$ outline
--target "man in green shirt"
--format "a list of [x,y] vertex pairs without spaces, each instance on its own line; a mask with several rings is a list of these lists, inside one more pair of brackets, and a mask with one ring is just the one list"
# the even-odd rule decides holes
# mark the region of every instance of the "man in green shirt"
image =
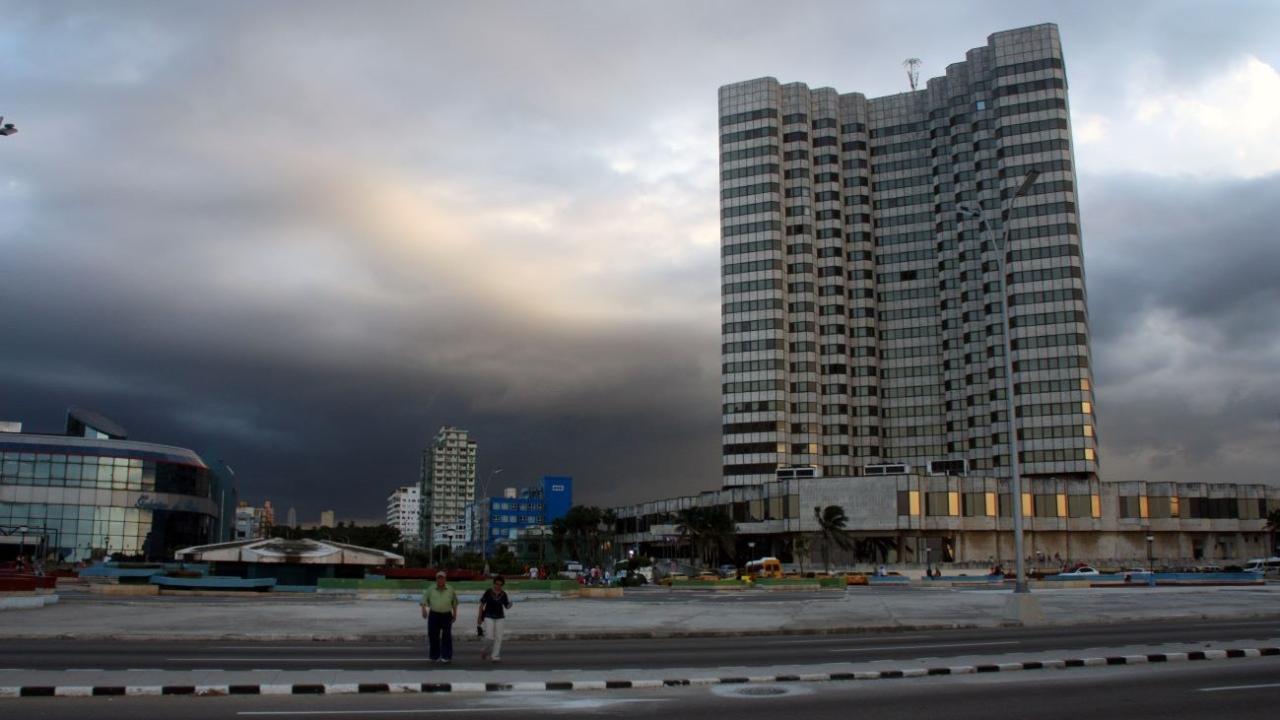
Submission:
[[436,573],[436,583],[424,593],[421,603],[422,616],[428,620],[429,655],[431,661],[446,664],[451,662],[452,654],[452,638],[451,627],[457,616],[458,598],[453,588],[447,585],[445,572],[441,571]]

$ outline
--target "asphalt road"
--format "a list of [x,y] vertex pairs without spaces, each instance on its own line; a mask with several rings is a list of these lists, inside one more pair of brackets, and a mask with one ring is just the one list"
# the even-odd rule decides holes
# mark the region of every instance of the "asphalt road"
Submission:
[[[717,638],[563,641],[510,641],[503,646],[504,668],[516,670],[600,669],[684,667],[763,666],[900,659],[943,658],[969,655],[1053,651],[1079,651],[1090,648],[1202,642],[1229,644],[1276,642],[1280,637],[1280,619],[1267,620],[1153,623],[1094,626],[944,630],[921,632]],[[424,639],[418,636],[399,643],[340,642],[266,643],[191,641],[28,641],[0,640],[0,670],[122,670],[127,669],[320,670],[429,669]],[[454,668],[492,667],[479,661],[479,643],[459,642],[456,647]]]
[[192,720],[237,720],[291,718],[468,717],[478,720],[520,717],[699,718],[730,715],[737,720],[770,720],[784,716],[818,720],[907,720],[981,720],[1034,717],[1038,720],[1077,720],[1082,717],[1123,718],[1127,720],[1270,719],[1280,698],[1280,657],[1236,661],[1035,671],[982,675],[802,684],[698,687],[640,691],[544,693],[492,693],[480,695],[239,696],[219,697],[30,698],[0,700],[0,712],[6,719],[77,720],[88,717],[103,720],[182,717]]

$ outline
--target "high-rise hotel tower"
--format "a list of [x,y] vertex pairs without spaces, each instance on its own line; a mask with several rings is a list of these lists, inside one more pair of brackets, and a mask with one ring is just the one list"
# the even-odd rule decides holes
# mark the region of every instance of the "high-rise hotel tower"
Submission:
[[[1095,478],[1098,466],[1082,252],[1064,62],[1056,25],[1039,25],[995,34],[920,90],[877,98],[764,78],[728,85],[719,90],[721,197],[723,472],[726,486],[811,474],[834,476],[921,472],[1009,476],[999,249],[1005,250],[1019,457],[1023,476]],[[1032,169],[1039,174],[1020,197],[1015,194]]]

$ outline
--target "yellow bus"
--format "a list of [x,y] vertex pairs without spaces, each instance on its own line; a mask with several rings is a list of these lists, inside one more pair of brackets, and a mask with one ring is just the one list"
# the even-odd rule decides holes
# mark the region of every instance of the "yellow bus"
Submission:
[[753,560],[748,562],[745,567],[745,575],[753,579],[760,578],[782,578],[783,574],[782,563],[775,557],[765,557],[757,560]]

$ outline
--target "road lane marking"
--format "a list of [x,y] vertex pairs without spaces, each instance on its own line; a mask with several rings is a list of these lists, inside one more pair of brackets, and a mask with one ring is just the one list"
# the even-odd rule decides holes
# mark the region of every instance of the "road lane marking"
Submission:
[[1020,641],[991,641],[993,642],[967,643],[931,644],[915,645],[887,646],[879,646],[855,648],[844,648],[827,650],[828,652],[837,653],[865,652],[887,650],[901,650],[958,647],[975,647],[992,646],[1015,645],[1020,644]]
[[1197,689],[1201,692],[1209,692],[1228,691],[1243,690],[1258,689],[1275,688],[1280,687],[1280,683],[1270,683],[1266,684],[1243,685],[1235,686],[1226,686],[1203,688]]
[[[808,645],[824,643],[839,643],[862,642],[883,640],[885,638],[862,638],[858,639],[840,638],[813,638],[805,640],[785,640],[757,643],[765,645]],[[905,635],[901,636],[894,636],[894,639],[930,639],[936,636],[932,635]]]
[[237,716],[318,716],[341,715],[366,716],[371,715],[442,714],[476,713],[481,712],[493,712],[492,708],[445,708],[441,709],[406,709],[384,710],[324,710],[308,711],[304,710],[294,711],[238,711]]
[[334,645],[329,645],[317,643],[316,645],[304,646],[300,645],[292,646],[259,645],[243,646],[211,646],[204,649],[211,650],[262,650],[266,651],[299,650],[313,651],[321,649],[332,651],[351,650],[422,650],[427,645],[411,646],[397,646],[391,645],[387,646],[369,645],[356,646]]
[[246,657],[242,658],[212,657],[181,657],[177,658],[165,658],[169,662],[288,662],[295,663],[328,662],[407,662],[429,663],[434,662],[427,658],[357,658],[335,657],[285,657],[281,658],[265,657]]

